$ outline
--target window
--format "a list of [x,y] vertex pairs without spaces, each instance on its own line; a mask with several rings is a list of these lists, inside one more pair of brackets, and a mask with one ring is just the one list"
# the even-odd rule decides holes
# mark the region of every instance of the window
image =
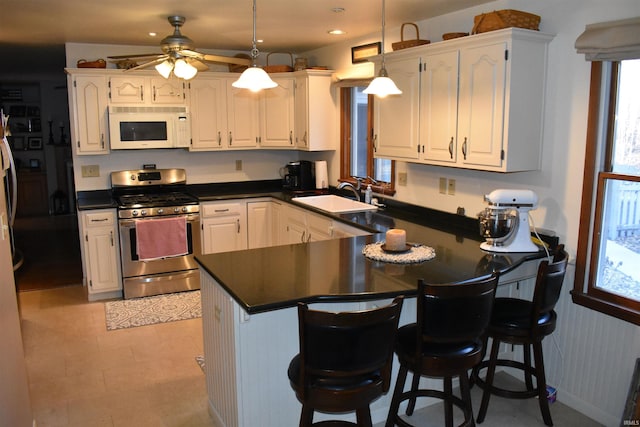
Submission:
[[576,276],[573,294],[573,301],[640,326],[640,230],[640,79],[640,59],[611,62],[592,62],[592,73],[587,143],[576,270]]
[[390,195],[394,194],[393,186],[394,168],[394,162],[388,159],[374,158],[371,138],[373,134],[373,97],[362,93],[366,86],[341,87],[341,176],[340,181],[347,181],[356,185],[359,179],[364,185],[371,184],[375,193]]

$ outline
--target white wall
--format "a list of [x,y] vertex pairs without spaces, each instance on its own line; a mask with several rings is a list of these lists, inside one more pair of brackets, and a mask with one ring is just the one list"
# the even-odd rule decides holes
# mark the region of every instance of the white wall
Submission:
[[[534,2],[523,0],[502,0],[471,9],[419,22],[421,38],[439,41],[444,32],[470,31],[475,14],[492,10],[513,8],[541,15],[540,31],[556,35],[550,43],[542,171],[505,174],[460,170],[405,163],[397,163],[397,171],[407,171],[409,185],[397,188],[396,198],[406,202],[452,212],[459,206],[464,207],[468,216],[473,216],[485,207],[482,196],[496,188],[503,187],[532,189],[538,194],[540,202],[537,210],[531,212],[537,226],[555,231],[567,248],[572,258],[558,310],[560,326],[552,338],[545,341],[546,365],[550,384],[558,387],[558,399],[608,426],[619,425],[636,359],[640,353],[640,328],[573,304],[569,292],[573,286],[583,168],[589,88],[590,64],[574,51],[574,43],[586,24],[631,17],[640,15],[640,3],[636,0],[541,0]],[[331,46],[307,54],[317,63],[325,63],[334,68],[340,77],[352,77],[373,74],[373,67],[363,71],[364,66],[351,67],[349,47],[380,40],[379,33],[370,37]],[[456,196],[438,194],[438,177],[456,178]],[[399,28],[387,28],[385,52],[391,52],[391,42],[399,41]]]

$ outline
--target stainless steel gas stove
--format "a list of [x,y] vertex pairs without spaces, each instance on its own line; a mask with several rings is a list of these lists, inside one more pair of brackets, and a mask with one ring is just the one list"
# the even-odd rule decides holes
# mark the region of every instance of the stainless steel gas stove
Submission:
[[137,170],[111,172],[112,193],[118,205],[121,264],[125,299],[153,295],[200,289],[198,266],[194,258],[201,250],[199,203],[197,198],[186,191],[186,173],[184,169],[143,169]]

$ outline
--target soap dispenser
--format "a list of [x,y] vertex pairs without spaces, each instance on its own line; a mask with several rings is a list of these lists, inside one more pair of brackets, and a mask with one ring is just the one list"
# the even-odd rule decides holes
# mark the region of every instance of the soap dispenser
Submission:
[[369,184],[365,192],[365,203],[370,204],[371,204],[372,200],[372,188],[370,184]]

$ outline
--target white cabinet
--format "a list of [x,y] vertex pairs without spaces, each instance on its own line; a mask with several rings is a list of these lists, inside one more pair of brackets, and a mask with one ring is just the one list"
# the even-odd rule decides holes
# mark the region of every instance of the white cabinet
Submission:
[[252,200],[247,202],[247,222],[248,244],[248,249],[273,246],[278,243],[274,242],[275,232],[274,223],[277,223],[274,217],[274,208],[275,202],[259,199],[261,200]]
[[120,276],[119,249],[116,215],[116,211],[111,209],[95,210],[81,213],[82,236],[86,278],[90,300],[121,296],[122,286]]
[[[547,48],[552,36],[529,30],[510,28],[410,49],[388,55],[387,70],[404,92],[401,96],[377,101],[378,117],[376,156],[437,165],[501,172],[536,170],[540,168],[543,127],[543,111],[546,80]],[[416,66],[420,73],[417,88],[414,73]]]
[[202,253],[205,254],[247,249],[247,225],[246,205],[245,201],[228,200],[221,202],[206,202],[201,204],[200,208],[201,216],[202,238]]
[[181,105],[185,103],[185,82],[172,76],[168,79],[151,75],[138,75],[128,74],[126,75],[115,75],[109,76],[109,102],[112,104],[135,104],[144,105],[167,104]]
[[216,150],[227,148],[228,144],[227,111],[227,79],[206,75],[200,75],[195,79],[189,82],[189,98],[191,117],[191,129],[192,141],[190,151]]
[[72,144],[78,155],[86,155],[105,154],[109,151],[107,111],[107,81],[104,75],[92,73],[93,74],[72,74],[68,75],[69,93],[69,100]]
[[332,71],[318,70],[308,70],[296,72],[295,103],[295,144],[297,149],[309,151],[328,150],[335,150],[339,136],[337,132],[337,125],[339,121],[337,103],[331,87]]
[[273,148],[294,148],[294,77],[272,77],[279,86],[256,93],[243,89],[237,89],[232,86],[234,79],[229,79],[227,83],[227,103],[229,138],[229,148],[254,148],[258,147]]
[[397,159],[410,161],[419,159],[418,146],[419,117],[420,81],[419,60],[412,56],[410,57],[387,61],[386,67],[389,74],[402,92],[402,95],[390,96],[375,102],[375,108],[374,157]]
[[336,238],[366,235],[371,233],[343,223],[332,218],[290,205],[284,204],[282,210],[280,226],[280,240],[281,244],[288,244],[326,240]]

